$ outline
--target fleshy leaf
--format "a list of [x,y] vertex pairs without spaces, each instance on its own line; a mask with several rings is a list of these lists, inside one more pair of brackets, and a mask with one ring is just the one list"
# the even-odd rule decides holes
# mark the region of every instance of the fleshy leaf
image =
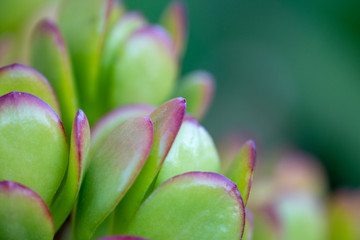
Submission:
[[33,67],[42,72],[52,85],[59,99],[62,116],[62,120],[65,128],[68,135],[70,135],[72,122],[78,109],[77,95],[70,61],[65,43],[57,26],[49,20],[44,20],[39,23],[35,29],[32,40],[31,59]]
[[256,155],[255,150],[255,144],[252,140],[248,140],[243,146],[234,160],[227,173],[226,176],[234,182],[237,186],[244,200],[244,205],[246,205],[251,187],[255,162]]
[[253,238],[253,233],[254,227],[253,216],[249,210],[247,209],[245,209],[245,224],[244,233],[242,239],[243,240],[252,240]]
[[21,183],[37,192],[44,200],[49,205],[59,186],[63,178],[67,167],[68,157],[68,151],[65,133],[61,122],[59,118],[51,107],[43,101],[35,96],[27,93],[17,92],[12,92],[0,97],[0,180],[9,180]]
[[124,195],[134,181],[144,164],[150,152],[153,140],[153,126],[150,117],[136,117],[128,120],[114,130],[106,139],[92,158],[84,179],[79,195],[79,200],[76,209],[75,220],[74,225],[75,237],[79,239],[90,239],[93,233],[102,221],[107,217]]
[[[146,20],[138,13],[134,12],[130,12],[123,16],[120,20],[116,22],[114,26],[109,33],[105,43],[103,52],[102,57],[100,69],[99,90],[99,95],[104,98],[108,108],[110,107],[108,96],[108,92],[110,91],[110,79],[112,74],[115,60],[118,55],[121,51],[124,46],[126,39],[136,30],[146,25]],[[101,107],[104,108],[104,106]]]
[[200,120],[203,118],[211,104],[213,98],[215,87],[215,83],[214,79],[210,73],[203,71],[196,71],[187,75],[180,81],[178,90],[175,95],[184,97],[187,101],[188,105],[187,108],[187,112],[192,115],[197,119]]
[[67,171],[67,175],[65,177],[65,181],[63,182],[61,187],[55,196],[54,200],[50,208],[54,220],[55,230],[57,231],[66,219],[74,205],[85,171],[87,156],[89,150],[90,142],[90,130],[88,121],[83,111],[79,110],[76,115],[73,125],[71,137],[70,153],[69,158],[69,162]]
[[51,86],[45,77],[38,72],[36,70],[21,64],[13,64],[0,68],[0,96],[8,93],[14,91],[22,92],[26,92],[34,95],[40,98],[51,106],[57,113],[59,116],[60,112],[59,105],[57,99]]
[[220,239],[236,240],[241,239],[243,233],[245,220],[244,205],[240,194],[235,184],[223,176],[215,173],[203,172],[189,172],[172,178],[161,185],[151,194],[141,206],[130,223],[127,233],[152,239],[164,240],[171,239]]
[[26,187],[17,183],[9,181],[1,181],[0,184],[0,233],[1,239],[16,239],[39,240],[49,240],[53,239],[54,231],[53,221],[52,220],[51,215],[45,203],[37,193]]
[[170,178],[183,173],[193,171],[198,171],[219,172],[219,159],[217,151],[211,137],[202,125],[201,127],[196,120],[187,120],[183,122],[181,127],[159,173],[155,186],[159,185],[163,182]]
[[187,39],[187,18],[186,9],[183,3],[179,1],[173,1],[168,7],[164,13],[160,21],[162,25],[170,34],[174,41],[175,48],[177,55],[181,57],[183,54]]
[[115,62],[110,94],[112,107],[120,106],[125,104],[140,103],[145,103],[157,105],[166,99],[172,92],[177,72],[177,64],[171,40],[165,30],[158,26],[147,26],[135,31],[127,40],[122,50],[119,54]]
[[108,30],[109,20],[112,12],[111,10],[115,0],[65,0],[61,6],[59,17],[59,25],[68,46],[74,68],[74,72],[77,84],[81,104],[88,116],[91,112],[91,103],[95,101],[95,94],[97,86],[98,74],[100,59],[105,37]]
[[134,105],[130,106],[127,106],[115,109],[103,117],[95,124],[91,130],[91,146],[90,151],[92,152],[88,155],[91,157],[97,150],[106,137],[111,133],[114,129],[125,121],[133,117],[144,116],[149,116],[154,109],[154,107],[147,105]]
[[147,239],[139,237],[131,236],[108,236],[110,237],[99,238],[95,240],[147,240]]
[[113,231],[117,234],[122,234],[133,215],[144,199],[149,189],[154,182],[155,178],[159,171],[173,143],[183,121],[186,108],[186,101],[182,98],[176,98],[165,103],[156,109],[150,116],[154,124],[154,142],[149,156],[138,177],[126,195],[118,205],[114,213],[114,224]]

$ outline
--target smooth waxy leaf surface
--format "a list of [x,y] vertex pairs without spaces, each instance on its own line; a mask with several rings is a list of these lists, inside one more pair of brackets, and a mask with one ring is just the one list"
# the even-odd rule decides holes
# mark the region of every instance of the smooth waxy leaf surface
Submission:
[[255,144],[252,140],[248,140],[243,146],[234,160],[227,173],[226,176],[227,177],[237,184],[237,186],[244,200],[244,204],[246,205],[251,187],[255,162],[256,155],[255,150]]
[[61,31],[63,34],[70,52],[72,62],[74,67],[74,71],[80,98],[82,104],[90,110],[83,108],[88,115],[92,112],[89,104],[94,101],[97,84],[99,64],[102,50],[111,14],[111,9],[114,3],[112,0],[65,0],[61,6],[61,9],[59,15],[59,24]]
[[76,210],[74,229],[76,238],[81,239],[90,239],[93,233],[102,221],[107,217],[124,195],[134,181],[144,164],[150,152],[153,139],[153,127],[152,122],[149,117],[136,117],[128,120],[114,130],[106,139],[92,158],[84,179],[79,195],[79,199]]
[[27,93],[13,92],[0,97],[0,180],[9,180],[21,183],[37,192],[49,206],[63,178],[67,167],[68,159],[68,152],[66,138],[62,124],[59,118],[51,107],[39,98]]
[[182,123],[184,117],[186,106],[186,101],[182,98],[177,98],[169,101],[157,108],[150,116],[154,124],[154,140],[150,155],[147,160],[138,177],[124,198],[119,204],[115,211],[113,232],[121,234],[123,232],[133,215],[140,205],[146,196],[147,192],[151,189],[154,180],[160,169],[173,143]]
[[213,98],[215,87],[215,82],[211,74],[207,72],[203,71],[196,71],[187,75],[180,81],[178,90],[175,95],[184,97],[187,101],[188,105],[187,106],[187,113],[193,115],[196,119],[200,120],[203,118],[211,104]]
[[45,203],[40,196],[30,189],[17,183],[9,181],[1,181],[0,184],[0,238],[10,240],[22,239],[35,240],[53,240],[54,228],[50,213]]
[[135,31],[127,40],[122,50],[115,61],[114,70],[111,87],[111,99],[112,107],[134,103],[147,103],[157,105],[166,99],[170,95],[174,85],[177,72],[177,65],[171,40],[165,30],[158,26],[148,26]]
[[87,161],[87,155],[89,150],[90,142],[90,130],[88,121],[83,111],[79,110],[76,115],[73,125],[71,137],[70,153],[69,157],[69,161],[66,178],[56,195],[50,209],[54,220],[55,230],[58,230],[65,220],[70,213],[74,205],[81,183],[81,181],[84,175]]
[[252,240],[253,238],[253,233],[254,227],[253,216],[249,210],[247,209],[245,209],[245,222],[244,233],[242,239],[243,240]]
[[172,2],[168,7],[164,13],[160,21],[162,25],[170,34],[174,41],[174,44],[177,55],[181,56],[183,53],[186,44],[187,38],[187,16],[185,7],[182,2]]
[[29,67],[19,64],[13,64],[0,68],[0,96],[8,93],[13,91],[24,92],[30,93],[40,98],[47,103],[59,114],[60,114],[59,104],[53,90],[51,86],[45,77],[35,70]]
[[33,34],[31,49],[31,60],[33,67],[40,71],[49,81],[54,88],[56,94],[59,98],[61,112],[62,114],[62,118],[67,134],[70,135],[72,122],[78,109],[77,93],[75,88],[75,84],[73,76],[72,69],[66,46],[59,30],[55,24],[47,19],[38,24]]
[[223,176],[215,173],[201,172],[191,172],[174,177],[158,187],[146,200],[130,222],[127,234],[145,237],[151,239],[182,239],[186,240],[197,239],[223,239],[236,240],[241,239],[243,232],[245,218],[244,207],[241,196],[234,183]]
[[146,105],[134,105],[130,106],[127,106],[116,109],[112,111],[100,119],[94,126],[91,131],[91,150],[90,157],[96,152],[98,148],[104,140],[114,129],[125,121],[133,117],[142,116],[149,116],[154,109],[154,107]]
[[178,134],[161,168],[155,185],[157,186],[168,179],[177,175],[187,172],[194,171],[198,171],[219,172],[219,167],[220,165],[217,151],[211,137],[203,127],[199,125],[196,120],[187,120],[183,122]]
[[136,30],[146,25],[146,20],[140,14],[135,12],[131,12],[123,16],[120,20],[116,22],[114,26],[110,31],[106,40],[103,51],[100,69],[99,92],[99,96],[106,99],[105,100],[107,107],[111,107],[109,105],[108,93],[110,90],[110,79],[112,74],[114,70],[114,63],[118,54],[122,52],[125,42],[130,35]]

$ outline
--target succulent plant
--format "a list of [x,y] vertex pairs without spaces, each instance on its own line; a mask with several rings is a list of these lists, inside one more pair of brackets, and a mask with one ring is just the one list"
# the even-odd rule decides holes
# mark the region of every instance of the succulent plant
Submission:
[[161,27],[148,25],[145,19],[138,13],[125,13],[123,6],[112,0],[64,0],[59,11],[59,28],[54,21],[44,20],[39,23],[33,33],[30,55],[32,68],[21,64],[13,64],[0,68],[0,234],[2,239],[90,239],[102,237],[108,239],[251,239],[253,224],[251,214],[246,208],[253,175],[255,156],[255,146],[253,141],[249,141],[243,146],[225,174],[221,175],[222,164],[211,136],[198,121],[203,117],[210,104],[214,90],[214,81],[211,75],[203,70],[186,75],[178,88],[174,89],[186,38],[186,23],[184,6],[179,3],[171,4],[161,20],[168,31]]

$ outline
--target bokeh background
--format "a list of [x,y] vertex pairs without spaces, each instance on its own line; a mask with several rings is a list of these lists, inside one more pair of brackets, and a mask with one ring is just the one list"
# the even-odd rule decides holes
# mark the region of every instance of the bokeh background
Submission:
[[[258,163],[267,161],[271,151],[288,147],[302,149],[312,154],[320,160],[325,167],[332,189],[341,186],[360,187],[360,85],[360,1],[356,0],[198,0],[184,0],[188,10],[189,24],[188,46],[182,64],[182,74],[198,69],[204,69],[213,73],[217,81],[217,90],[215,100],[203,124],[216,139],[221,139],[225,134],[237,132],[257,141]],[[153,22],[157,22],[170,0],[124,0],[129,10],[140,10]],[[0,35],[13,27],[11,23],[27,16],[32,10],[33,2],[43,3],[47,0],[22,1],[16,11],[2,11],[0,18]],[[20,0],[1,0],[3,6],[15,4]]]
[[[352,187],[360,186],[360,6],[360,0],[201,0],[192,1],[184,1],[188,7],[189,27],[188,47],[183,62],[183,73],[200,68],[208,70],[216,76],[217,88],[215,102],[203,123],[215,138],[221,138],[223,134],[236,131],[255,139],[258,143],[259,161],[266,161],[265,153],[278,148],[289,146],[305,150],[317,157],[325,166],[332,188],[341,186]],[[151,21],[156,22],[169,1],[165,0],[148,1],[140,0],[127,0],[126,4],[130,10],[141,10]]]

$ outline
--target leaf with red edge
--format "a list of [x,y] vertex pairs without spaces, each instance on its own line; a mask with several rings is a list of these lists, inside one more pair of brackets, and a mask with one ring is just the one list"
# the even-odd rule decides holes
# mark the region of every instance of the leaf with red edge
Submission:
[[105,42],[100,65],[99,86],[99,96],[105,100],[106,105],[101,108],[107,110],[110,108],[110,104],[109,93],[111,89],[111,79],[114,69],[114,64],[116,59],[123,49],[127,39],[130,37],[133,32],[140,28],[145,26],[147,22],[143,16],[140,13],[134,12],[127,13],[115,23],[113,28],[110,30]]
[[235,184],[225,177],[219,174],[207,172],[189,172],[170,179],[158,187],[145,201],[140,207],[129,224],[126,234],[161,240],[176,239],[193,240],[202,239],[216,239],[239,240],[243,235],[245,219],[245,210],[241,196]]
[[91,147],[89,157],[91,158],[101,144],[104,140],[114,129],[125,121],[133,117],[142,116],[149,116],[154,109],[154,107],[147,105],[138,105],[133,105],[122,107],[115,109],[101,118],[91,129]]
[[0,97],[0,179],[4,179],[18,182],[36,191],[44,200],[49,206],[61,183],[67,168],[68,160],[68,147],[64,130],[61,121],[53,109],[47,104],[36,96],[27,93],[17,92],[12,92]]
[[49,81],[52,85],[59,99],[61,112],[62,112],[62,118],[67,134],[70,135],[71,131],[72,122],[78,109],[78,105],[77,92],[75,84],[75,80],[73,76],[72,69],[66,45],[60,31],[55,23],[49,20],[43,20],[38,24],[34,30],[31,45],[31,58],[32,66],[42,73]]
[[39,240],[49,240],[53,239],[54,231],[53,221],[52,220],[51,215],[45,203],[39,195],[32,190],[18,183],[9,181],[0,181],[0,235],[1,239],[16,239]]
[[96,91],[98,87],[98,78],[101,55],[106,35],[110,25],[110,20],[113,14],[112,8],[114,7],[115,0],[66,0],[62,2],[59,14],[59,26],[68,47],[71,59],[74,69],[74,77],[75,75],[81,105],[91,124],[96,118],[96,110],[93,106],[97,101]]
[[65,180],[59,190],[55,196],[54,200],[51,205],[50,209],[54,220],[55,230],[57,231],[66,219],[70,213],[75,203],[79,190],[85,171],[87,164],[87,157],[89,149],[90,143],[90,129],[88,121],[83,111],[79,110],[76,115],[73,125],[71,139],[70,152],[67,173]]
[[40,98],[51,106],[57,113],[60,117],[60,110],[58,101],[52,87],[47,80],[42,74],[31,68],[27,66],[19,64],[13,64],[0,68],[0,96],[8,93],[14,91],[22,92],[26,92],[34,95]]
[[227,177],[237,184],[237,186],[244,200],[244,205],[246,205],[251,187],[255,162],[256,155],[255,148],[255,144],[251,139],[243,145],[238,154],[234,160],[227,173],[226,176]]
[[209,108],[213,99],[215,88],[215,81],[212,75],[206,71],[202,71],[198,70],[188,74],[179,82],[179,86],[177,90],[175,95],[183,97],[187,100],[187,113],[193,115],[196,119],[201,120],[204,116]]
[[178,70],[178,66],[173,45],[172,40],[165,30],[159,26],[145,26],[132,33],[115,59],[110,92],[110,99],[111,107],[121,106],[126,104],[145,103],[156,105],[160,104],[169,97],[174,87]]
[[81,187],[74,217],[74,236],[78,239],[90,239],[96,229],[101,223],[111,212],[122,198],[133,183],[143,166],[150,152],[153,140],[153,125],[150,117],[137,117],[128,120],[115,129],[105,140],[92,158]]
[[146,196],[146,195],[161,167],[173,143],[183,121],[186,108],[186,101],[182,98],[176,98],[165,103],[156,109],[154,111],[150,116],[154,124],[154,142],[149,156],[138,177],[128,192],[117,207],[115,211],[113,232],[120,235],[126,227],[133,215],[140,205]]

